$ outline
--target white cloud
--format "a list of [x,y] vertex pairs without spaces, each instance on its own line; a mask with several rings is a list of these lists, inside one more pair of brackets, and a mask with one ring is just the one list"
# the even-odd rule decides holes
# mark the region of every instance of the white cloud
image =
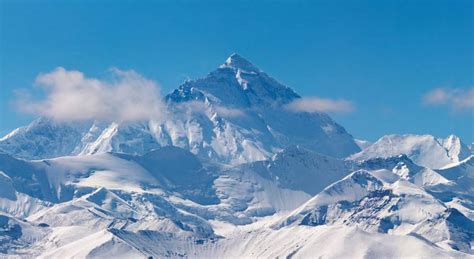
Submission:
[[204,114],[209,111],[210,112],[216,112],[219,116],[227,118],[232,118],[245,116],[245,114],[242,110],[234,108],[228,108],[220,105],[214,104],[211,109],[205,103],[201,101],[197,101],[193,100],[194,101],[189,101],[182,103],[177,106],[177,108],[187,112],[190,113],[200,113]]
[[308,112],[312,113],[317,112],[350,112],[354,110],[354,106],[350,101],[344,100],[338,100],[326,99],[318,97],[303,97],[296,100],[286,105],[287,109],[294,112]]
[[223,117],[233,118],[236,117],[240,117],[245,116],[245,113],[241,110],[233,108],[229,108],[222,106],[217,106],[216,109],[217,114]]
[[459,88],[438,88],[428,92],[423,97],[423,103],[427,105],[443,106],[448,106],[456,110],[470,109],[474,108],[474,87],[465,89]]
[[81,71],[68,70],[60,67],[48,73],[41,74],[37,77],[35,82],[45,94],[39,101],[24,93],[18,98],[17,103],[18,108],[25,112],[49,117],[59,120],[88,120],[95,119],[109,121],[132,121],[152,119],[161,120],[166,112],[159,93],[159,88],[157,84],[133,71],[123,71],[116,69],[110,70],[114,76],[113,80],[105,81],[93,78],[87,78]]

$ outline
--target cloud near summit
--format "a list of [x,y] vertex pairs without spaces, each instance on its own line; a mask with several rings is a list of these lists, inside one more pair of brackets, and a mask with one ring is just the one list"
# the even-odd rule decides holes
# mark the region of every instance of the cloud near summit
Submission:
[[35,83],[46,95],[40,99],[31,98],[30,91],[17,98],[16,105],[21,111],[33,114],[49,117],[58,120],[90,120],[95,119],[107,121],[134,121],[152,119],[159,120],[163,118],[165,109],[159,91],[159,86],[153,81],[145,78],[133,70],[123,71],[115,68],[110,70],[114,78],[109,81],[86,77],[82,72],[59,67],[49,73],[41,74],[36,78]]
[[308,112],[312,113],[317,112],[334,112],[345,113],[354,111],[354,105],[349,101],[340,99],[338,100],[328,99],[317,97],[304,97],[297,99],[290,103],[286,105],[286,109],[295,112]]
[[[123,71],[115,68],[111,69],[112,80],[105,80],[88,77],[78,70],[67,70],[61,66],[50,72],[41,74],[35,79],[35,84],[41,91],[41,97],[32,98],[32,91],[27,91],[18,96],[16,103],[18,109],[24,112],[47,117],[62,121],[80,121],[93,120],[122,122],[152,120],[159,121],[164,119],[167,114],[167,109],[161,96],[159,86],[155,82],[144,77],[133,70]],[[317,97],[304,97],[295,100],[282,108],[294,112],[321,112],[346,113],[354,110],[353,104],[346,100],[336,100]],[[230,118],[245,116],[245,111],[215,104],[214,109],[220,116]],[[203,103],[189,102],[183,108],[197,112],[203,112],[207,109]]]

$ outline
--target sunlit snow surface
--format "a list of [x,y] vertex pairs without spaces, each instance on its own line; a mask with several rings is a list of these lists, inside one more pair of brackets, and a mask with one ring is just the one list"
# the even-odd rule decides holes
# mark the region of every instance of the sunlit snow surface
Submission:
[[360,152],[351,156],[351,159],[361,160],[379,157],[387,157],[405,154],[417,164],[431,168],[439,168],[448,167],[467,158],[471,153],[467,145],[463,144],[457,136],[451,135],[444,139],[440,138],[436,138],[430,135],[414,135],[408,134],[406,135],[388,135],[381,138],[373,144],[365,148]]
[[128,123],[94,122],[57,122],[44,118],[40,118],[0,139],[0,257],[11,256],[49,258],[150,258],[174,257],[223,258],[282,258],[427,258],[474,258],[474,157],[470,148],[453,135],[443,139],[427,135],[387,135],[373,143],[355,139],[324,113],[296,113],[284,109],[285,105],[300,97],[291,89],[279,83],[238,55],[232,55],[224,64],[204,78],[186,82],[166,97],[167,115],[165,120]]
[[451,168],[436,171],[416,165],[405,156],[371,160],[358,163],[327,157],[293,145],[266,161],[231,166],[197,158],[191,153],[179,148],[167,147],[142,156],[107,153],[87,156],[67,157],[38,161],[23,161],[1,154],[0,169],[2,173],[0,199],[1,212],[0,253],[49,257],[123,256],[128,257],[166,256],[213,257],[241,256],[254,257],[296,256],[304,258],[310,256],[344,257],[459,256],[468,257],[472,252],[471,246],[474,235],[472,191],[465,186],[465,178],[472,179],[472,157]]
[[236,164],[261,160],[271,157],[275,152],[289,145],[300,145],[317,152],[336,157],[342,158],[360,150],[351,135],[324,113],[310,113],[289,111],[284,107],[289,103],[301,97],[290,88],[283,85],[238,55],[234,54],[228,58],[226,62],[203,78],[186,82],[165,97],[166,107],[163,121],[148,121],[121,123],[96,121],[67,123],[63,122],[55,122],[45,118],[39,118],[27,126],[18,129],[0,140],[0,151],[25,159],[41,159],[69,155],[93,154],[107,152],[118,152],[130,154],[144,154],[159,147],[172,145],[186,149],[197,155],[227,163]]

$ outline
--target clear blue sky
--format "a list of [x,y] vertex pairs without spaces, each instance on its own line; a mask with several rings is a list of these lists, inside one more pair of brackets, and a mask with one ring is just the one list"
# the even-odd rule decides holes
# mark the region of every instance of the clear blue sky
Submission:
[[283,83],[295,89],[300,95],[347,99],[354,103],[357,111],[347,114],[334,114],[333,117],[357,138],[373,140],[388,133],[427,133],[442,137],[454,132],[468,142],[474,141],[474,117],[472,109],[456,112],[446,106],[428,107],[422,104],[422,95],[438,87],[471,89],[474,85],[474,1],[358,1],[262,1],[258,4],[253,1],[142,1],[136,3],[128,1],[26,1],[1,0],[0,85],[0,135],[29,122],[32,118],[17,112],[11,104],[15,89],[31,87],[36,76],[60,66],[79,70],[92,77],[104,77],[109,68],[132,69],[160,83],[165,95],[187,78],[199,78],[218,66],[231,52],[237,52]]

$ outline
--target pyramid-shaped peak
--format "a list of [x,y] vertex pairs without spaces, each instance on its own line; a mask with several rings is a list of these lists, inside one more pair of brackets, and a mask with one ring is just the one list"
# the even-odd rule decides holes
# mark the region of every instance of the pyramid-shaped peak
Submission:
[[238,54],[234,53],[229,56],[225,62],[221,67],[229,67],[246,71],[251,72],[259,72],[260,70],[249,61]]

